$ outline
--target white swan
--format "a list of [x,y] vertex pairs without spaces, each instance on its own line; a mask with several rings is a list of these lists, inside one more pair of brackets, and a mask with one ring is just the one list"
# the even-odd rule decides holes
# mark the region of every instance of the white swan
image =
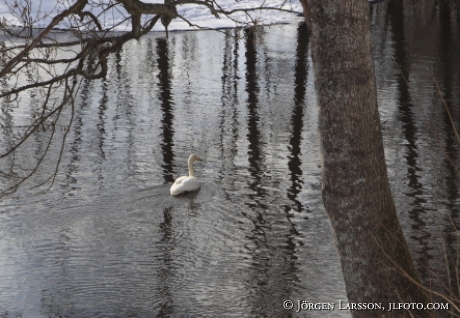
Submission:
[[193,161],[202,161],[195,153],[189,156],[188,162],[189,176],[183,176],[176,179],[174,183],[170,189],[170,195],[178,195],[184,192],[197,190],[200,186],[199,180],[194,176],[193,165]]

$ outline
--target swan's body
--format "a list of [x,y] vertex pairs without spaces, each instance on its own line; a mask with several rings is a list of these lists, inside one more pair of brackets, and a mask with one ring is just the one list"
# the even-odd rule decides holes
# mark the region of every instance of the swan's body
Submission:
[[193,162],[202,160],[197,155],[193,154],[189,156],[188,162],[189,176],[183,176],[176,179],[174,183],[170,189],[170,195],[178,195],[182,193],[196,190],[200,188],[200,183],[198,179],[194,175],[193,166]]

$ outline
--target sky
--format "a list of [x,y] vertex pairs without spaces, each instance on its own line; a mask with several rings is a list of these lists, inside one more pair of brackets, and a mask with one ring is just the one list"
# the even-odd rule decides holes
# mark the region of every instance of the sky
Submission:
[[[190,21],[202,27],[209,28],[220,28],[235,27],[236,23],[223,16],[219,19],[210,13],[209,9],[203,6],[189,4],[177,7],[178,13]],[[299,12],[303,12],[299,0],[242,0],[238,1],[232,0],[216,0],[219,5],[228,10],[239,8],[254,8],[262,5],[270,7],[281,7]],[[32,17],[42,16],[48,14],[49,18],[36,22],[34,25],[38,27],[45,27],[50,20],[52,16],[63,10],[75,1],[70,0],[31,0],[32,4]],[[293,14],[282,13],[275,11],[269,11],[267,12],[254,12],[251,14],[253,18],[257,19],[260,24],[287,23],[293,21]],[[24,3],[24,0],[0,0],[0,17],[6,19],[10,24],[19,25],[19,19],[10,13],[12,7],[15,2]],[[105,27],[109,27],[123,20],[124,10],[120,5],[118,10],[111,10],[109,15],[107,15],[102,19]],[[190,26],[184,21],[180,19],[174,19],[169,26],[169,30],[182,30],[197,29]],[[98,3],[109,3],[114,1],[106,0],[90,0],[89,2],[93,4]],[[241,21],[248,21],[244,15],[231,15]],[[165,29],[159,22],[153,30],[159,31]],[[117,26],[118,31],[127,30],[127,24]],[[91,11],[96,14],[101,11],[100,8],[94,7]],[[144,2],[151,3],[164,3],[161,1],[144,0]],[[17,12],[23,10],[16,8]],[[63,24],[59,27],[65,27]]]

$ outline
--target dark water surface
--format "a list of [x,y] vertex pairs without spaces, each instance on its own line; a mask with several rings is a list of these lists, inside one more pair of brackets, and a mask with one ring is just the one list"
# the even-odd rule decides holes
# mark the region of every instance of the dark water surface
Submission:
[[[38,174],[15,194],[0,199],[0,317],[350,317],[349,311],[309,311],[296,314],[282,308],[284,300],[330,303],[347,302],[345,287],[329,224],[321,199],[320,168],[316,110],[311,61],[305,26],[294,23],[251,32],[230,30],[227,35],[208,31],[171,33],[168,42],[158,34],[151,34],[124,47],[120,53],[110,57],[109,75],[106,80],[83,82],[78,98],[74,121],[69,131],[58,177],[52,189],[28,189],[52,173],[58,155],[59,139],[52,146],[54,150]],[[400,220],[423,281],[441,285],[432,276],[432,269],[445,278],[445,265],[442,257],[441,236],[445,239],[447,251],[454,252],[457,245],[455,224],[459,222],[459,177],[440,149],[420,109],[424,111],[436,129],[441,143],[455,163],[459,164],[459,147],[433,82],[436,77],[458,128],[459,118],[459,66],[454,63],[454,56],[460,56],[458,39],[451,35],[446,45],[438,35],[417,37],[412,20],[398,11],[397,2],[390,2],[372,10],[375,63],[388,169]],[[29,123],[38,95],[24,95],[18,108],[2,106],[0,135],[5,149],[17,131]],[[190,153],[196,153],[204,160],[195,164],[195,173],[203,184],[199,192],[177,197],[169,196],[169,188],[174,178],[187,173],[186,161]],[[26,165],[34,162],[46,144],[48,132],[38,132],[16,157]],[[433,17],[431,33],[442,34],[444,20]],[[396,64],[400,65],[409,82],[404,81]],[[458,20],[449,23],[452,33]]]

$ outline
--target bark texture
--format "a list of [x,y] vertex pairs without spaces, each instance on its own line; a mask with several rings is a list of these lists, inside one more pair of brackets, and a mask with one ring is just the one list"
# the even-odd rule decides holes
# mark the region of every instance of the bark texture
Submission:
[[310,28],[316,92],[319,110],[319,127],[322,162],[323,199],[336,240],[350,303],[380,303],[385,307],[385,311],[352,310],[353,317],[432,317],[433,312],[422,310],[407,311],[403,310],[388,311],[390,303],[414,302],[425,303],[427,298],[423,290],[417,285],[418,279],[411,256],[400,226],[388,181],[377,101],[374,69],[371,46],[369,0],[301,0],[305,10],[305,17]]

